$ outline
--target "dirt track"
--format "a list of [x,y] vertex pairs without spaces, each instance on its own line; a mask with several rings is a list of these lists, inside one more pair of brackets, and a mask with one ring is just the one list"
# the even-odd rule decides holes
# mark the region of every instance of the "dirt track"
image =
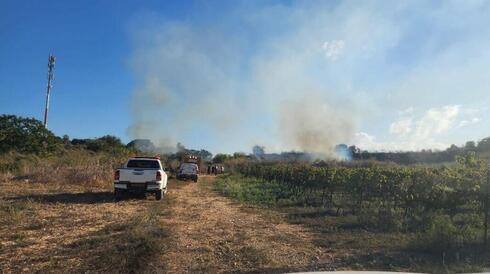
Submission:
[[297,270],[312,269],[315,265],[326,264],[331,258],[326,254],[310,243],[312,238],[301,226],[288,224],[282,220],[277,214],[248,207],[235,203],[226,198],[220,196],[211,189],[212,177],[203,177],[198,184],[189,184],[175,191],[171,191],[170,195],[175,198],[173,218],[169,219],[169,224],[175,234],[176,245],[163,257],[168,270],[172,272],[191,272],[200,271],[213,273],[218,272],[268,272],[275,271],[279,272]]
[[276,212],[244,206],[221,196],[212,189],[213,177],[203,176],[198,183],[169,182],[169,191],[163,201],[157,202],[152,198],[127,200],[114,204],[111,192],[99,190],[88,191],[68,186],[34,184],[18,181],[2,182],[0,186],[3,191],[0,195],[2,225],[0,229],[0,269],[5,272],[120,272],[112,266],[119,263],[123,255],[131,259],[133,246],[126,239],[127,235],[136,235],[136,241],[145,236],[145,232],[133,233],[131,229],[141,230],[141,226],[134,228],[133,220],[153,214],[157,219],[157,225],[167,232],[157,241],[164,246],[164,252],[160,256],[146,255],[149,263],[148,272],[169,272],[174,273],[193,272],[280,272],[316,269],[320,266],[327,267],[331,259],[330,255],[311,244],[312,237],[302,226],[289,224]]

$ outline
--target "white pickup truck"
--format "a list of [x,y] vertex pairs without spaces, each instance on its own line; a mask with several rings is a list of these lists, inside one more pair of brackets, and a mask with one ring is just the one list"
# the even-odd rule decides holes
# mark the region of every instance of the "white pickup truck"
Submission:
[[135,157],[129,159],[124,165],[124,167],[116,170],[114,178],[114,190],[115,200],[117,201],[121,200],[124,194],[142,194],[151,193],[155,194],[156,200],[161,200],[163,196],[167,191],[167,181],[168,177],[164,170],[160,160],[158,157]]

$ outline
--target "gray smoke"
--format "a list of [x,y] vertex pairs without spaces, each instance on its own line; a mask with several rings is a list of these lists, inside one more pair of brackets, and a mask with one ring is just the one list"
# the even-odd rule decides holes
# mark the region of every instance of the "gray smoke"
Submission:
[[330,91],[336,89],[325,81],[324,74],[329,74],[329,69],[340,57],[344,42],[325,43],[325,37],[331,37],[332,33],[310,30],[309,17],[317,14],[314,8],[303,7],[306,13],[298,18],[295,10],[252,10],[242,19],[247,28],[260,32],[262,27],[270,23],[268,15],[277,18],[284,16],[294,19],[288,35],[278,35],[265,29],[263,39],[249,46],[249,34],[225,30],[211,25],[187,23],[170,23],[156,20],[136,22],[133,33],[134,49],[130,64],[137,83],[131,98],[132,124],[128,130],[130,138],[149,138],[159,147],[173,148],[177,142],[182,142],[187,146],[193,147],[206,142],[210,145],[203,148],[218,152],[228,152],[249,150],[256,143],[264,145],[272,152],[291,150],[298,150],[332,156],[336,144],[350,141],[355,128],[354,103],[342,108],[336,107],[338,94]]
[[318,153],[331,158],[337,157],[335,146],[350,139],[355,132],[355,125],[352,113],[345,112],[321,100],[319,95],[309,94],[309,96],[295,99],[284,103],[281,107],[281,120],[280,122],[282,134],[291,147],[304,151],[314,153]]

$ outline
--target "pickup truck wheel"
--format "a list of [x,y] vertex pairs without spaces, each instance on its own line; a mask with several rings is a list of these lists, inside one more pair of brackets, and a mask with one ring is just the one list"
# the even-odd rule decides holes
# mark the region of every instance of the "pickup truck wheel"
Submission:
[[161,200],[163,195],[163,190],[159,190],[159,191],[155,193],[155,196],[156,200]]

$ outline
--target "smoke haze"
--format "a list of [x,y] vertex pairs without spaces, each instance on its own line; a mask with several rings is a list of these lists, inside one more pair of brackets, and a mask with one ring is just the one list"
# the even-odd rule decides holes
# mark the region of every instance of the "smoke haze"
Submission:
[[335,146],[350,139],[355,132],[355,127],[352,113],[342,111],[326,103],[325,100],[320,100],[320,95],[311,94],[307,97],[288,101],[281,105],[281,116],[280,126],[284,141],[288,142],[289,146],[295,149],[309,152],[320,153],[330,157],[336,157]]
[[[152,13],[144,13],[134,18],[131,24],[132,53],[130,64],[136,83],[131,100],[132,125],[127,129],[130,138],[149,138],[158,146],[172,149],[178,141],[189,147],[204,148],[215,152],[250,151],[254,144],[264,145],[268,151],[298,150],[331,155],[337,143],[355,143],[366,149],[391,150],[439,148],[457,140],[477,139],[477,136],[459,136],[456,129],[463,126],[469,128],[483,120],[481,106],[490,99],[480,84],[488,81],[485,65],[490,59],[485,47],[490,46],[490,36],[479,34],[474,26],[481,26],[481,21],[488,21],[488,5],[475,1],[434,3],[419,1],[389,3],[374,1],[343,1],[338,3],[301,1],[284,4],[247,1],[221,7],[218,15],[212,3],[197,5],[197,11],[184,20],[171,20]],[[472,19],[457,24],[450,20],[455,16]],[[481,52],[478,59],[464,58],[472,52]],[[465,36],[463,42],[447,34]],[[457,92],[461,86],[473,87],[463,92]],[[410,114],[399,114],[404,109],[412,109]],[[472,71],[461,71],[464,66]],[[460,60],[467,60],[463,67]],[[435,76],[438,81],[429,81]]]
[[[279,47],[277,43],[284,43],[292,37],[282,38],[283,42],[277,41],[274,36],[262,42],[255,54],[246,53],[243,42],[249,38],[240,34],[232,35],[222,30],[181,23],[165,23],[155,19],[146,22],[141,18],[133,32],[135,49],[130,64],[138,82],[131,100],[133,123],[127,131],[131,138],[150,138],[157,146],[171,149],[179,140],[192,147],[192,139],[206,136],[219,144],[219,149],[250,149],[254,143],[264,144],[269,148],[280,150],[298,150],[331,155],[335,144],[348,140],[355,130],[351,113],[337,111],[326,98],[333,96],[316,76],[308,75],[316,62],[329,62],[322,51],[324,45],[323,40],[318,40],[313,53],[304,53],[303,49],[284,45]],[[262,128],[263,135],[273,136],[275,142],[271,144],[253,131],[254,127]],[[328,55],[337,58],[341,51],[338,47]],[[260,23],[260,18],[251,23]],[[247,21],[252,19],[242,18]]]

